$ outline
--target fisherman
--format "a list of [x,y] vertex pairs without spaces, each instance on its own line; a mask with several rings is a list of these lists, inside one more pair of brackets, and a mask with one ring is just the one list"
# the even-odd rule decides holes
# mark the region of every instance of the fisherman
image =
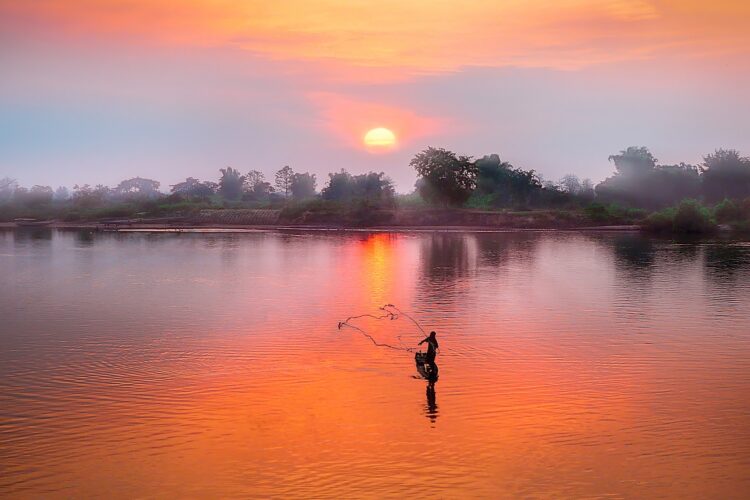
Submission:
[[425,361],[429,366],[432,373],[434,373],[437,371],[437,367],[435,363],[435,359],[439,345],[437,340],[435,331],[431,331],[429,336],[424,339],[417,344],[420,345],[427,342],[428,346]]

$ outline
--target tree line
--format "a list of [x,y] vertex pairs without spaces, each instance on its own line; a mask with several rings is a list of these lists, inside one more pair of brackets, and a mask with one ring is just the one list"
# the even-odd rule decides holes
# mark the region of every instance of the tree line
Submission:
[[720,149],[706,156],[700,165],[681,164],[662,166],[646,147],[629,147],[608,158],[614,165],[614,173],[596,186],[588,179],[580,180],[576,175],[568,174],[557,183],[545,181],[533,170],[524,170],[504,161],[496,154],[486,155],[476,160],[439,148],[430,147],[416,155],[410,162],[419,175],[416,187],[421,196],[432,203],[450,206],[482,205],[496,207],[514,207],[519,208],[553,206],[568,203],[572,201],[618,203],[625,206],[652,210],[672,205],[686,198],[701,199],[708,203],[715,203],[725,199],[741,200],[750,196],[750,159],[733,150]]
[[140,177],[123,180],[116,187],[77,185],[70,191],[64,187],[54,190],[48,186],[21,187],[11,178],[0,179],[0,206],[14,206],[18,215],[22,210],[64,205],[84,210],[115,204],[178,205],[183,208],[190,205],[209,207],[233,206],[284,207],[292,203],[315,200],[321,203],[358,204],[371,208],[392,208],[402,199],[418,200],[425,205],[487,209],[583,208],[594,218],[608,205],[651,212],[677,205],[683,200],[694,199],[707,204],[722,204],[722,218],[743,211],[742,200],[750,198],[750,159],[731,149],[719,149],[705,156],[700,164],[660,164],[647,147],[629,147],[607,158],[613,166],[612,174],[595,186],[591,180],[568,174],[556,182],[545,180],[534,170],[515,166],[492,153],[475,159],[441,148],[429,147],[415,155],[409,163],[417,175],[414,195],[396,195],[393,183],[383,172],[352,174],[345,170],[328,174],[326,185],[318,192],[316,175],[308,172],[296,172],[288,165],[278,169],[269,182],[262,171],[253,170],[243,173],[232,167],[220,168],[217,182],[201,180],[191,177],[169,187],[169,193],[161,193],[159,181]]

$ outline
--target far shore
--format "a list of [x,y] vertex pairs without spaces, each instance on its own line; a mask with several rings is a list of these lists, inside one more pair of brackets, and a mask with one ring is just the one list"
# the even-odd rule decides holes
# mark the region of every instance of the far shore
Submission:
[[73,222],[53,221],[48,224],[29,227],[10,222],[0,223],[0,228],[7,229],[19,228],[26,229],[34,229],[45,228],[65,230],[87,230],[109,232],[182,232],[219,230],[227,232],[236,231],[240,232],[249,231],[289,230],[316,231],[363,231],[396,232],[424,231],[437,232],[443,231],[450,232],[497,232],[520,231],[602,231],[625,232],[641,231],[641,225],[611,225],[568,227],[532,227],[473,225],[406,225],[356,226],[325,224],[277,224],[263,225],[241,224],[188,224],[176,222],[140,223],[136,222],[132,223],[125,222],[121,223],[89,221],[83,222]]

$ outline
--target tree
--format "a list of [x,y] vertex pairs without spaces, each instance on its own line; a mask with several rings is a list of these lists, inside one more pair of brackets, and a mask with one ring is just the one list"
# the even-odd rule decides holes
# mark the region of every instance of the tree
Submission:
[[454,153],[441,148],[430,147],[417,154],[409,163],[416,170],[419,176],[416,186],[421,196],[428,201],[446,205],[461,205],[468,199],[475,188],[478,170],[475,164],[471,161],[471,157],[463,156],[458,156]]
[[619,174],[628,175],[632,174],[636,175],[644,173],[654,168],[658,161],[646,147],[636,147],[632,146],[622,151],[617,155],[608,156],[608,160],[614,162],[616,168]]
[[257,184],[265,182],[265,177],[262,171],[254,170],[250,170],[245,176],[245,187],[246,191],[252,191]]
[[328,184],[321,192],[322,199],[337,201],[348,202],[359,199],[364,200],[380,206],[392,206],[394,202],[395,192],[392,181],[382,172],[378,173],[370,172],[353,176],[343,169],[337,173],[330,173]]
[[595,199],[595,195],[594,184],[590,178],[585,178],[581,183],[581,189],[579,195],[583,200],[590,203]]
[[[498,154],[491,154],[483,157],[475,162],[478,171],[477,184],[477,191],[482,194],[491,196],[493,206],[527,206],[535,195],[539,194],[543,187],[541,180],[534,170],[525,170],[518,168],[507,162],[501,161]],[[546,190],[551,191],[559,191],[553,183]]]
[[36,207],[48,205],[52,202],[54,192],[51,187],[47,186],[36,185],[29,189],[20,187],[15,190],[13,197],[15,203],[28,207]]
[[355,186],[353,178],[344,168],[339,173],[328,173],[329,178],[328,185],[322,190],[321,194],[324,199],[339,201],[346,201],[351,199],[354,193]]
[[699,196],[701,178],[695,166],[686,164],[672,165],[657,165],[656,160],[646,147],[629,147],[618,155],[608,157],[615,163],[616,172],[596,186],[596,194],[603,201],[638,207],[654,209],[674,205],[683,199]]
[[111,195],[111,189],[108,187],[100,184],[95,186],[94,188],[87,184],[80,186],[76,184],[74,188],[73,198],[74,204],[83,208],[90,208],[102,205]]
[[277,190],[281,193],[283,193],[285,198],[289,196],[291,188],[292,179],[294,175],[293,169],[287,165],[276,172],[275,177],[275,185]]
[[0,179],[0,203],[10,201],[13,197],[13,195],[18,186],[16,180],[8,177]]
[[580,179],[576,175],[572,174],[567,174],[561,178],[559,183],[562,190],[567,193],[573,195],[578,195],[583,190]]
[[354,177],[355,189],[356,196],[379,204],[383,206],[392,206],[395,202],[395,191],[392,180],[386,176],[384,172],[369,172]]
[[311,174],[306,172],[307,173],[297,173],[293,174],[290,184],[290,191],[293,198],[300,199],[313,198],[316,194],[316,178],[315,174]]
[[54,193],[53,200],[59,202],[65,201],[69,200],[71,196],[69,191],[67,187],[63,186],[59,186]]
[[160,182],[150,179],[135,177],[136,178],[127,179],[122,181],[115,187],[113,191],[116,196],[127,198],[153,198],[159,196],[159,190]]
[[245,177],[245,194],[243,195],[243,199],[254,201],[264,201],[268,199],[273,191],[271,184],[267,182],[266,183],[264,174],[260,171],[251,169]]
[[216,183],[208,181],[202,182],[197,179],[190,177],[188,177],[185,181],[171,186],[171,194],[178,194],[190,198],[206,199],[212,196],[216,191],[218,187]]
[[700,168],[703,174],[703,192],[708,201],[715,202],[725,198],[734,199],[740,199],[750,196],[750,158],[741,156],[737,150],[718,149],[713,153],[704,157],[704,162]]
[[220,169],[221,175],[219,183],[219,192],[226,200],[238,200],[242,195],[243,189],[243,185],[245,181],[245,176],[241,175],[239,171],[230,167],[224,169]]

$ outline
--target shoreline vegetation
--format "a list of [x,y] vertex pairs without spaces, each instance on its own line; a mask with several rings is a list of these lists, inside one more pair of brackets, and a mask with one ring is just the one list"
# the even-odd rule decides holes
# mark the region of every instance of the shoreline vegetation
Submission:
[[417,154],[410,163],[418,175],[413,193],[397,194],[390,179],[383,172],[354,175],[344,170],[329,174],[325,186],[318,192],[316,174],[294,172],[288,165],[275,172],[273,185],[256,169],[244,174],[231,167],[221,169],[218,183],[190,178],[171,186],[168,194],[159,191],[160,182],[139,177],[125,180],[114,187],[77,185],[71,190],[46,186],[21,187],[14,179],[0,178],[0,227],[44,225],[61,228],[134,229],[162,228],[308,228],[331,229],[355,228],[434,229],[580,229],[641,230],[652,233],[709,235],[718,232],[750,232],[750,160],[734,150],[718,150],[704,157],[702,165],[660,165],[646,147],[630,147],[608,158],[616,171],[598,185],[570,174],[555,182],[543,180],[535,171],[518,168],[492,154],[475,159],[438,148],[429,148]]

